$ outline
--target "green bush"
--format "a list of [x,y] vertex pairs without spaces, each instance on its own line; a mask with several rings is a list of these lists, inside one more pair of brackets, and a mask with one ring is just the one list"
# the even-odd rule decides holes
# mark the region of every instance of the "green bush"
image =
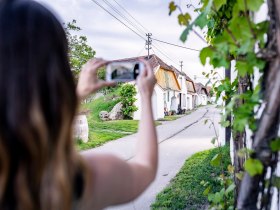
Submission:
[[134,112],[138,110],[138,109],[134,104],[134,103],[136,100],[135,95],[136,97],[136,89],[134,85],[130,84],[123,84],[120,90],[121,101],[123,106],[122,110],[124,117],[124,119],[131,119]]

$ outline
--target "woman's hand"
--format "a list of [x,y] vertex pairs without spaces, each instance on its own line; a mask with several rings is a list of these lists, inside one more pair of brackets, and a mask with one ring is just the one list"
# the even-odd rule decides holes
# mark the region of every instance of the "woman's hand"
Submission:
[[153,93],[154,87],[156,83],[156,79],[154,75],[154,73],[149,63],[145,60],[141,59],[140,61],[144,63],[145,66],[143,71],[140,74],[137,79],[137,83],[139,91],[142,97],[143,98],[147,99],[151,99]]
[[78,83],[77,88],[77,94],[80,100],[87,98],[86,97],[91,94],[95,92],[104,87],[116,85],[115,84],[114,82],[108,82],[101,80],[98,79],[97,72],[99,68],[107,64],[108,62],[101,59],[91,59],[84,65],[80,74]]

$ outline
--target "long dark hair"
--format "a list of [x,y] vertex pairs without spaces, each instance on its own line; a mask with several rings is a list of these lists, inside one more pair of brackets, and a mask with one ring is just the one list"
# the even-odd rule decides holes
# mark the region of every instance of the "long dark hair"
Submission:
[[53,14],[40,4],[30,0],[0,0],[0,209],[8,210],[15,209],[23,209],[34,210],[43,209],[50,210],[71,209],[71,201],[73,193],[72,185],[78,163],[72,143],[72,124],[77,105],[77,98],[75,92],[75,85],[68,61],[68,53],[66,36],[61,24]]

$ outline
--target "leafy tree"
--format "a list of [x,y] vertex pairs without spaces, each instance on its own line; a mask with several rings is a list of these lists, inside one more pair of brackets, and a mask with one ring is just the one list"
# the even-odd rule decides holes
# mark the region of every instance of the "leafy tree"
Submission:
[[122,110],[125,119],[131,119],[134,112],[138,110],[138,109],[134,104],[134,103],[136,100],[135,95],[136,97],[136,89],[134,85],[130,84],[123,84],[121,88],[120,93],[122,105],[123,106]]
[[[280,102],[279,98],[280,92],[280,53],[280,22],[279,18],[280,14],[280,4],[279,0],[268,0],[269,15],[270,22],[266,21],[256,23],[253,19],[253,13],[258,11],[264,2],[263,0],[200,0],[200,7],[195,10],[199,13],[197,18],[191,22],[191,17],[188,12],[184,13],[180,7],[173,2],[171,2],[169,7],[171,15],[175,10],[179,11],[178,20],[180,25],[184,25],[185,29],[180,38],[184,43],[187,39],[188,35],[194,26],[207,30],[206,40],[210,45],[200,51],[200,61],[204,66],[208,61],[215,68],[223,67],[228,70],[232,61],[236,61],[235,69],[238,75],[233,83],[228,79],[224,79],[216,89],[217,96],[223,96],[224,101],[231,100],[226,107],[226,113],[223,117],[221,124],[225,126],[232,126],[235,146],[234,163],[234,174],[237,187],[235,207],[239,209],[266,209],[270,208],[272,195],[272,187],[274,186],[279,189],[280,178],[275,175],[276,168],[278,160],[278,136],[280,113]],[[248,152],[246,146],[246,128],[249,128],[253,133],[253,152]],[[253,86],[254,80],[255,73],[262,75],[258,85]],[[232,125],[227,121],[227,115],[233,112],[233,120]],[[236,170],[236,168],[242,169],[244,163],[245,169],[245,173]],[[237,179],[242,180],[241,186]],[[239,159],[237,153],[243,158]],[[260,207],[256,205],[260,203]]]
[[75,76],[77,76],[79,73],[82,67],[87,61],[95,56],[95,52],[89,45],[87,41],[87,37],[78,35],[79,33],[82,29],[76,25],[76,20],[74,20],[70,23],[64,24],[69,47],[69,49],[70,65]]

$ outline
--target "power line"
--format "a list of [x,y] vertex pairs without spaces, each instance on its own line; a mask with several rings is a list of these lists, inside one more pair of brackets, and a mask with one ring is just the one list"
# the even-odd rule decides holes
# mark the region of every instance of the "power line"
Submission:
[[[106,12],[122,24],[138,36],[142,39],[146,41],[146,39],[141,35],[125,23],[113,14],[98,2],[95,0],[90,0],[97,5]],[[123,18],[135,28],[139,31],[139,28],[134,25],[131,20],[130,20],[126,17],[118,10],[111,4],[106,0],[101,0],[103,1],[109,6],[118,14]],[[186,49],[196,51],[200,51],[195,49],[194,49],[178,45],[167,42],[157,39],[152,38],[152,40],[154,40],[161,43],[172,45],[176,47],[184,48]],[[177,62],[174,62],[174,60],[170,58],[167,54],[163,52],[153,44],[153,45],[157,51],[163,55],[177,66],[178,66]],[[146,30],[148,30],[138,21],[123,7],[116,1],[114,0],[120,7],[142,27]],[[153,51],[154,53],[154,50]]]
[[153,40],[159,42],[170,45],[177,47],[178,47],[190,50],[194,51],[198,51],[199,53],[200,50],[195,49],[183,46],[182,46],[175,44],[160,40],[153,38],[152,37]]
[[97,5],[113,17],[121,23],[126,27],[132,31],[134,33],[141,38],[146,41],[146,39],[130,27],[127,25],[113,14],[100,4],[95,0],[90,0]]
[[106,4],[112,9],[119,15],[124,19],[133,27],[137,30],[138,30],[138,32],[146,34],[146,32],[141,29],[130,20],[113,5],[108,1],[106,0],[101,0]]
[[141,55],[141,53],[145,50],[146,46],[145,45],[137,55],[137,57]]
[[[150,31],[146,28],[135,18],[121,5],[115,0],[112,1],[117,2],[115,3],[119,5],[118,6],[124,10],[132,19],[133,17],[133,21],[134,19],[144,30],[148,31]],[[153,40],[163,43],[178,47],[183,48],[190,50],[197,51],[201,51],[199,50],[198,50],[190,48],[187,47],[174,44],[163,41],[153,38]]]
[[[159,50],[166,55],[169,54],[165,51],[169,51],[163,47],[161,46],[163,45],[158,45],[157,43],[153,42],[153,46],[157,47],[158,49],[156,50]],[[181,60],[176,56],[177,57],[170,56],[170,57],[172,61],[177,60]]]
[[[167,58],[169,60],[175,65],[178,66],[177,62],[176,62],[167,55],[160,50],[155,46],[153,45],[156,50],[161,54]],[[152,51],[156,54],[154,50],[152,48]]]
[[132,19],[142,27],[145,31],[150,32],[150,30],[149,30],[145,27],[135,18],[121,5],[115,0],[113,0],[116,4],[126,12]]

